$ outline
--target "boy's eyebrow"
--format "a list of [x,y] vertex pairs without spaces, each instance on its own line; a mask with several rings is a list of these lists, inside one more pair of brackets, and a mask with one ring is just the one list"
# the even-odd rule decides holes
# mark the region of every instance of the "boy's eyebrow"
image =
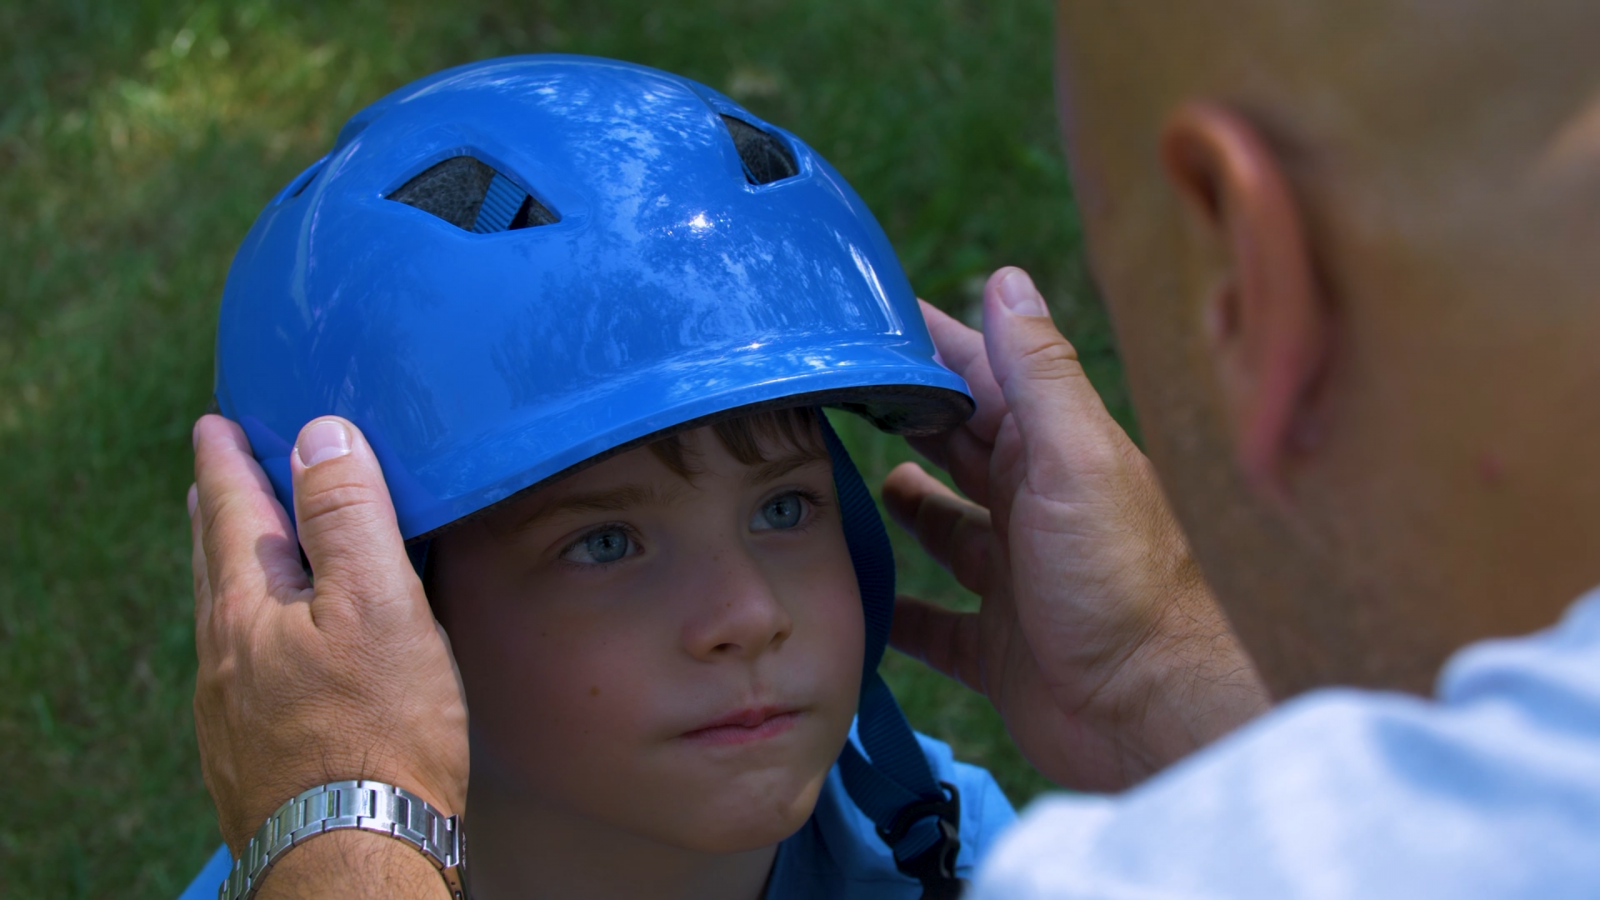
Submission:
[[830,458],[826,452],[812,449],[797,449],[787,455],[750,467],[745,476],[745,483],[753,485],[778,479],[798,468],[811,464],[828,462]]
[[657,491],[653,486],[637,484],[626,484],[611,489],[572,494],[538,506],[506,528],[505,533],[513,534],[530,528],[543,521],[563,513],[621,511],[643,505],[670,503],[672,498]]
[[[677,491],[661,492],[651,485],[626,484],[611,489],[571,494],[538,506],[503,529],[505,534],[514,534],[531,528],[546,520],[564,513],[621,511],[640,506],[671,504]],[[830,460],[824,452],[811,450],[798,450],[789,454],[749,468],[744,477],[746,484],[757,484],[778,479],[800,467]]]

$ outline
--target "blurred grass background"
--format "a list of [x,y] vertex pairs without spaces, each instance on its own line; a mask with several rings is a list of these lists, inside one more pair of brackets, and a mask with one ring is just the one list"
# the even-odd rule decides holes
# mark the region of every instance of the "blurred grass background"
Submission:
[[[141,2],[137,0],[8,0],[0,5],[0,504],[0,797],[0,897],[174,897],[220,840],[197,765],[190,708],[194,662],[184,493],[191,479],[190,424],[208,403],[215,310],[232,252],[273,191],[325,151],[347,116],[394,87],[445,66],[508,53],[559,51],[615,56],[680,72],[719,88],[812,143],[850,179],[884,223],[919,293],[948,310],[969,317],[986,273],[1008,262],[1030,268],[1119,419],[1129,418],[1106,322],[1087,289],[1076,222],[1051,110],[1049,0],[805,0],[425,2]],[[987,702],[893,654],[885,666],[915,725],[952,743],[961,757],[989,766],[1019,805],[1046,785],[1019,757]],[[905,589],[960,605],[975,603],[895,531]],[[910,453],[902,444],[855,427],[846,433],[872,482]]]

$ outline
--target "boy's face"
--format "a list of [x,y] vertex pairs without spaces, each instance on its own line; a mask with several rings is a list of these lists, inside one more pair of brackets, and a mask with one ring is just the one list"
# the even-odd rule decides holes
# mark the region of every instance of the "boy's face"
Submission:
[[680,436],[699,473],[686,480],[645,447],[621,454],[439,537],[432,583],[468,693],[475,755],[494,769],[492,777],[536,805],[677,846],[722,854],[779,842],[803,824],[847,735],[858,699],[865,629],[857,584],[841,528],[829,460],[818,435],[814,451],[762,443],[766,463],[738,463],[707,427]]

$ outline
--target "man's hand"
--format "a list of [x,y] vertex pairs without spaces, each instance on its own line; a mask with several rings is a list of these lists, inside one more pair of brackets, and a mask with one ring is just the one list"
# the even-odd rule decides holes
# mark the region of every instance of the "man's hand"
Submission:
[[984,290],[984,333],[975,332],[925,303],[923,311],[943,361],[966,379],[978,403],[974,418],[952,432],[912,442],[927,458],[948,471],[969,500],[959,497],[912,462],[893,470],[883,486],[887,508],[957,580],[983,598],[979,613],[958,613],[904,596],[897,604],[891,643],[990,698],[1025,755],[1043,774],[1068,787],[1110,791],[1131,785],[1267,708],[1266,692],[1206,586],[1162,494],[1151,466],[1108,413],[1025,272],[1002,268]]
[[[238,426],[219,416],[204,416],[195,426],[196,486],[190,493],[199,667],[194,708],[204,776],[217,807],[222,834],[236,856],[269,814],[299,791],[330,781],[364,778],[393,783],[419,795],[446,814],[463,813],[468,783],[467,708],[454,660],[405,553],[378,461],[357,428],[340,418],[320,418],[303,428],[292,457],[298,537]],[[315,576],[314,585],[301,565],[301,546]]]

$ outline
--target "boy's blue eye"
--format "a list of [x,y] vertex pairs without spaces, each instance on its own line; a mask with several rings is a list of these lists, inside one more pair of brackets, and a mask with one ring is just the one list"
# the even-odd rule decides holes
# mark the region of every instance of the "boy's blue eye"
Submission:
[[566,551],[564,557],[570,561],[583,563],[600,564],[614,562],[628,555],[632,542],[624,530],[612,527],[592,532],[579,540]]
[[768,501],[761,509],[752,525],[753,530],[780,529],[789,529],[799,524],[805,513],[805,501],[799,494],[785,494]]

